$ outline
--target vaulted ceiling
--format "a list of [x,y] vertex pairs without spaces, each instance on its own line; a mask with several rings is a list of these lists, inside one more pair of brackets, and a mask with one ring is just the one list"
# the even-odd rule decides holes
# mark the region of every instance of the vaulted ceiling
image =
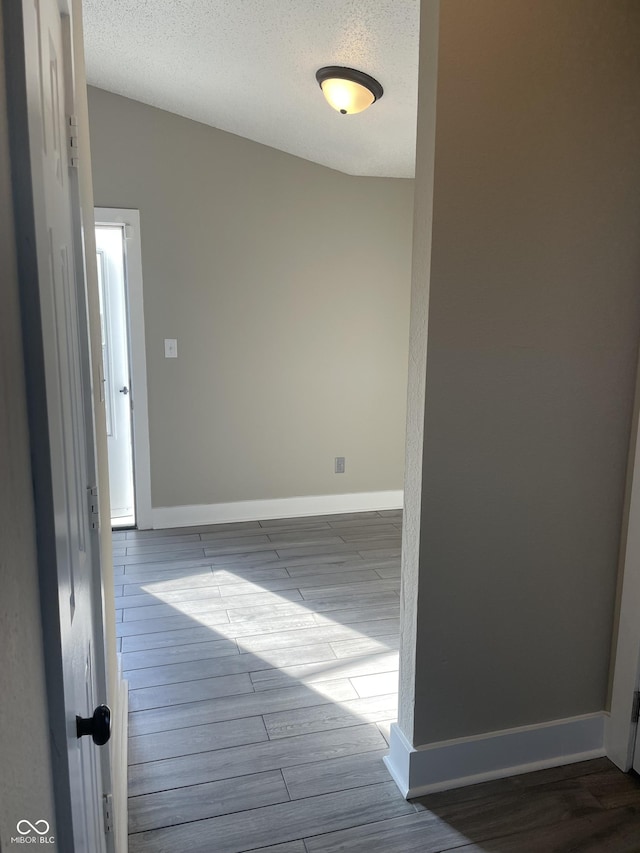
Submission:
[[[419,0],[83,0],[88,83],[350,174],[403,177],[414,175],[419,29]],[[369,109],[357,115],[342,116],[327,105],[315,79],[316,69],[330,64],[359,68],[381,81],[385,95]]]

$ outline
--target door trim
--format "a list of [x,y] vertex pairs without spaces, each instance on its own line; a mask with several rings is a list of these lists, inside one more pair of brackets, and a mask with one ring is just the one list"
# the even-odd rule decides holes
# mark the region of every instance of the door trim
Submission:
[[139,529],[152,529],[152,518],[148,403],[142,272],[140,218],[139,210],[130,209],[95,207],[95,225],[120,225],[125,227],[126,266],[125,275],[125,290],[128,309],[128,332],[132,395],[132,425],[133,469],[136,518],[136,524]]
[[637,375],[633,420],[631,428],[624,513],[621,534],[620,561],[618,588],[618,600],[612,648],[612,664],[613,674],[610,717],[606,729],[607,756],[621,769],[626,772],[632,767],[637,725],[632,719],[634,696],[640,682],[640,436],[639,425],[640,403],[640,364]]

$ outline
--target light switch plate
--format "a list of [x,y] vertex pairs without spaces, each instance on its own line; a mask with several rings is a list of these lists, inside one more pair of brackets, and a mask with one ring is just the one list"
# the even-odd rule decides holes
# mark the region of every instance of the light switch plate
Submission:
[[165,358],[178,358],[177,349],[177,339],[164,339]]

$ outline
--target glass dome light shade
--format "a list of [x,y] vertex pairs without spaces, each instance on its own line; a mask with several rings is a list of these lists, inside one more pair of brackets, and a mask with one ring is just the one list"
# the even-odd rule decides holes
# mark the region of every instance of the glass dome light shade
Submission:
[[382,86],[373,78],[363,72],[353,69],[336,66],[328,66],[317,70],[316,78],[328,103],[337,111],[342,114],[353,114],[361,112],[382,97],[383,91]]

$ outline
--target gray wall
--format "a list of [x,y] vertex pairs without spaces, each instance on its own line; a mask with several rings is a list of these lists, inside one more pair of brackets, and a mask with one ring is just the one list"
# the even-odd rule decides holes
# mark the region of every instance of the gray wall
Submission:
[[2,11],[0,6],[0,265],[2,280],[0,288],[0,652],[0,768],[0,848],[9,850],[10,838],[17,836],[16,825],[20,819],[47,820],[55,834],[42,639],[40,624],[40,605],[25,389],[12,209],[5,92]]
[[[605,706],[619,537],[640,321],[640,53],[640,4],[618,0],[447,0],[441,8],[427,367],[421,545],[413,743],[418,744],[597,711]],[[415,195],[428,190],[427,169]],[[428,145],[417,157],[429,157]]]
[[[140,208],[141,214],[153,506],[168,506],[309,495],[401,489],[403,474],[413,192],[413,181],[348,176],[249,141],[100,90],[90,89],[89,98],[95,201],[98,206]],[[163,338],[178,338],[178,360],[164,360]],[[347,474],[333,474],[333,458],[346,455]]]

